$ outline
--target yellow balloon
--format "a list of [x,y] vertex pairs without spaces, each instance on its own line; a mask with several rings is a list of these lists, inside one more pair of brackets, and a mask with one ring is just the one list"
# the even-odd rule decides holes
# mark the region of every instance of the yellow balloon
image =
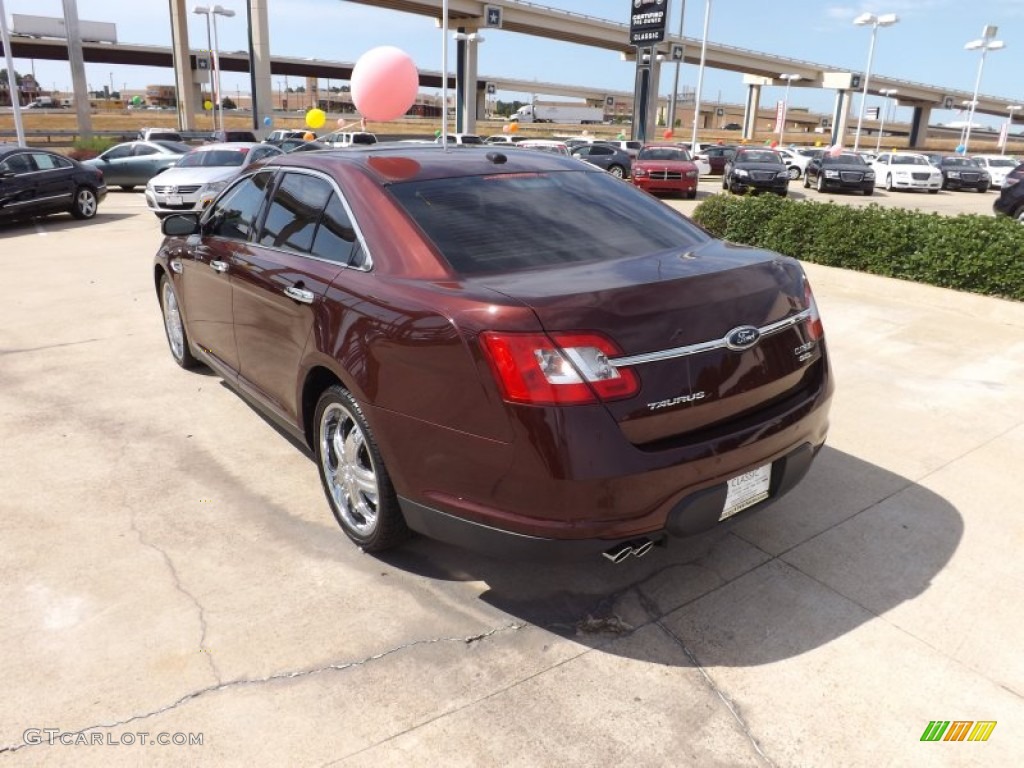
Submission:
[[814,146],[817,147],[818,147],[822,146],[822,142],[819,140],[817,141],[816,141]]
[[213,104],[210,100],[206,100],[203,105],[205,110],[209,111],[213,108]]
[[315,129],[321,128],[326,123],[326,113],[322,110],[318,108],[312,108],[306,114],[306,123],[308,127]]

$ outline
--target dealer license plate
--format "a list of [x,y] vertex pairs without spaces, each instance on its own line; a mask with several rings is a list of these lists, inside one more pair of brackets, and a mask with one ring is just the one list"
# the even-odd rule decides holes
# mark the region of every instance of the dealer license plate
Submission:
[[183,205],[183,200],[181,195],[167,195],[167,205]]
[[722,514],[719,519],[724,520],[761,501],[768,498],[771,475],[771,463],[729,480],[727,486],[727,495]]

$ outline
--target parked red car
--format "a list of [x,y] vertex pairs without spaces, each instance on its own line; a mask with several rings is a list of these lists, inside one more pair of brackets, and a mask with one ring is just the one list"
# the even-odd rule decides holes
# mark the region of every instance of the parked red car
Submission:
[[670,192],[682,195],[689,199],[696,199],[699,171],[686,150],[674,145],[646,145],[639,152],[633,162],[631,179],[635,185],[649,192]]
[[348,537],[368,552],[394,546],[412,531],[492,553],[549,557],[602,553],[616,563],[672,536],[699,532],[745,509],[766,505],[795,486],[825,441],[833,385],[820,317],[803,270],[794,258],[717,241],[673,209],[596,168],[556,155],[510,148],[379,145],[277,156],[243,171],[204,212],[169,216],[152,271],[172,355],[185,368],[203,361],[314,452],[330,508]]

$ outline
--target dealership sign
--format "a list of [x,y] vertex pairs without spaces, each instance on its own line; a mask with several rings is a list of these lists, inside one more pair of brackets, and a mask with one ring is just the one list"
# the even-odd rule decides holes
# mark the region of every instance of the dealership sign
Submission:
[[630,44],[638,46],[651,46],[664,40],[667,17],[667,0],[631,0]]

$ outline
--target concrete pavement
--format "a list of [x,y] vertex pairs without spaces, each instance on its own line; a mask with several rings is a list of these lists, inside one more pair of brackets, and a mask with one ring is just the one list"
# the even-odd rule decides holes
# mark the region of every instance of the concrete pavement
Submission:
[[[0,758],[10,765],[557,765],[830,766],[1013,765],[1024,752],[1024,635],[1020,466],[1024,466],[1024,305],[809,265],[838,380],[830,441],[804,484],[777,505],[616,567],[603,561],[542,565],[497,561],[422,539],[382,558],[362,555],[341,535],[323,499],[314,464],[212,375],[181,372],[168,355],[149,269],[160,232],[139,195],[114,192],[91,224],[60,218],[0,230],[0,602],[0,656],[5,694],[0,701]],[[997,721],[988,742],[922,742],[920,737],[931,720]]]

